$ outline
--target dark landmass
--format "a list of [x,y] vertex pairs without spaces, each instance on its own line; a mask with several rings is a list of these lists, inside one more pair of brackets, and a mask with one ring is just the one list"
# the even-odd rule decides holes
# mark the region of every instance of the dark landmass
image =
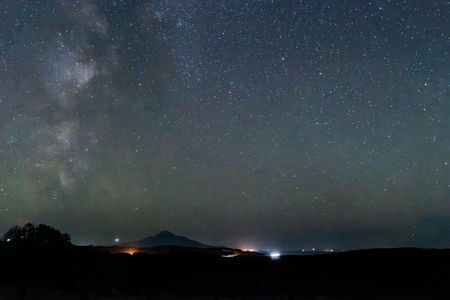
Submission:
[[254,298],[279,299],[295,298],[302,299],[444,299],[450,297],[450,254],[450,250],[387,249],[356,251],[331,254],[302,256],[284,256],[276,260],[260,255],[241,255],[224,257],[218,249],[197,251],[186,249],[165,247],[166,252],[157,254],[133,253],[118,253],[114,254],[91,247],[66,246],[54,247],[34,247],[9,245],[4,243],[0,247],[1,270],[0,275],[0,299],[183,299],[211,299],[219,297],[230,299]]
[[213,248],[214,246],[207,245],[185,237],[177,235],[169,231],[163,231],[155,236],[151,236],[138,241],[133,242],[124,244],[122,246],[146,248],[147,247],[170,246],[175,246],[195,248]]
[[70,243],[70,236],[46,225],[28,224],[22,227],[17,226],[8,231],[0,240],[0,299],[14,300],[19,299],[129,299],[265,299],[450,299],[450,250],[404,248],[396,249],[375,249],[313,255],[286,255],[274,260],[267,255],[226,248],[203,248],[172,246],[133,248],[129,246],[109,247],[75,246]]

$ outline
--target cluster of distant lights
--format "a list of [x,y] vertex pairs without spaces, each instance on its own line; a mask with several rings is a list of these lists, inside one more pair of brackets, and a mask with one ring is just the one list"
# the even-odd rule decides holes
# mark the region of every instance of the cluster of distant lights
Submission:
[[[267,253],[268,256],[272,259],[278,259],[283,255],[278,251],[265,249],[261,250],[253,248],[244,248],[246,249],[241,249],[242,251],[247,252],[254,252]],[[316,248],[312,248],[310,249],[302,249],[301,251],[302,253],[309,252],[313,252],[317,251],[324,252],[330,252],[330,253],[334,252],[334,249],[325,249],[317,250]],[[128,249],[124,252],[131,255],[132,255],[136,253],[136,249]],[[229,254],[231,255],[222,255],[222,257],[230,258],[238,256],[239,255],[233,254]],[[115,237],[114,242],[119,244],[120,240],[120,239]],[[10,240],[11,239],[6,240],[9,242]]]
[[[251,248],[247,249],[242,249],[242,251],[247,252],[254,252],[267,253],[268,256],[273,259],[279,259],[282,255],[279,251],[269,250],[266,249],[262,250],[255,249]],[[312,249],[303,249],[302,248],[301,253],[312,252],[317,252],[315,251],[322,252],[327,252],[332,253],[336,250],[332,249],[321,249],[319,250],[315,248],[310,248]]]
[[312,248],[311,250],[302,249],[302,252],[313,252],[317,251],[324,252],[333,252],[336,250],[332,249],[323,249],[317,250],[316,248]]
[[247,252],[257,252],[268,253],[268,257],[269,256],[273,259],[277,259],[281,257],[281,253],[277,251],[273,251],[265,249],[264,250],[260,250],[251,248],[247,249],[242,249],[242,251]]

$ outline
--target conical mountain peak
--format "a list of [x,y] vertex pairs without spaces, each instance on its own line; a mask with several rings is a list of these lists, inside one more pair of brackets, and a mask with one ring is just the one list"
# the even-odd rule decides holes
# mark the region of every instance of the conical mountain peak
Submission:
[[134,242],[125,244],[129,246],[140,247],[147,247],[168,246],[178,246],[182,247],[203,248],[208,248],[213,247],[190,239],[186,237],[177,235],[167,230],[165,230],[153,236],[150,236],[141,240]]

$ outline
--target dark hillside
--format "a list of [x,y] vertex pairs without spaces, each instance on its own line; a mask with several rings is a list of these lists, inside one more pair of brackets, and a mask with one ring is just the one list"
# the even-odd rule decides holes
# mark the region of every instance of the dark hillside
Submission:
[[0,272],[0,296],[7,291],[30,292],[34,286],[53,291],[59,291],[74,296],[90,295],[95,298],[102,296],[118,299],[113,295],[134,296],[144,295],[151,298],[157,295],[165,295],[218,296],[238,297],[243,295],[285,297],[328,296],[343,299],[439,299],[450,296],[448,289],[450,282],[450,250],[394,249],[370,250],[312,256],[284,256],[277,260],[273,260],[265,256],[245,256],[227,257],[199,252],[185,252],[181,250],[167,254],[114,254],[98,251],[91,247],[62,247],[52,248],[39,246],[27,247],[21,245],[3,244],[0,248],[0,259],[2,263],[2,272]]

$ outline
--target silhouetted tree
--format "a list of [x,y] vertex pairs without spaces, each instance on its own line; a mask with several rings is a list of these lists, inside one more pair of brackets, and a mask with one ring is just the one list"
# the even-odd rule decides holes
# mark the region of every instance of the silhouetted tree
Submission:
[[0,240],[5,243],[20,244],[27,244],[39,246],[59,246],[70,245],[70,235],[66,233],[63,233],[56,229],[52,227],[47,225],[41,224],[37,226],[31,223],[28,223],[23,226],[15,226],[8,230]]

